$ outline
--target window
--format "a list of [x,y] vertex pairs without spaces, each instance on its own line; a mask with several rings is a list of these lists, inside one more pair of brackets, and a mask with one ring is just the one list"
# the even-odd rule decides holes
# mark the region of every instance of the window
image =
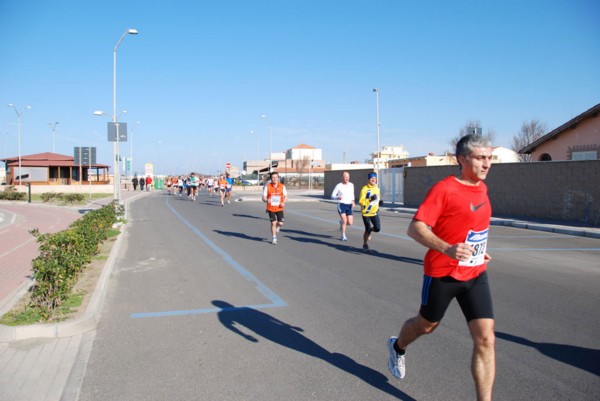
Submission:
[[573,161],[580,160],[595,160],[598,158],[597,155],[597,151],[593,150],[594,151],[574,151],[572,154],[572,159]]

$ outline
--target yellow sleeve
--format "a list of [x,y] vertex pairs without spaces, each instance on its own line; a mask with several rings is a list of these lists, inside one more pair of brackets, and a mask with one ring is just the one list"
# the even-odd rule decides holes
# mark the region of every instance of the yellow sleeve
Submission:
[[359,198],[359,206],[360,204],[361,208],[365,208],[369,203],[371,201],[366,199],[366,194],[368,190],[368,188],[366,185],[362,187],[361,190]]

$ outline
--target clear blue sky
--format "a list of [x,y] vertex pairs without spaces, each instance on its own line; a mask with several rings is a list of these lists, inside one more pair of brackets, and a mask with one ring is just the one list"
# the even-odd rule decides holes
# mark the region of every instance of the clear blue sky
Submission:
[[[134,170],[142,172],[144,162],[156,162],[159,173],[214,172],[226,162],[239,166],[248,159],[268,158],[270,139],[265,113],[271,118],[273,151],[283,151],[303,142],[322,149],[327,163],[367,159],[377,146],[375,88],[379,88],[381,145],[404,145],[411,156],[448,151],[450,141],[469,120],[480,120],[484,131],[494,129],[497,145],[508,147],[524,121],[538,119],[551,130],[600,102],[600,2],[595,0],[415,1],[393,0],[318,0],[162,1],[0,0],[0,157],[17,155],[17,115],[6,103],[13,103],[20,109],[31,104],[22,117],[21,155],[53,150],[51,122],[56,122],[56,153],[72,155],[74,146],[97,146],[99,163],[112,165],[112,144],[107,141],[106,118],[92,115],[96,109],[112,114],[113,82],[113,48],[127,28],[137,28],[139,35],[126,37],[117,51],[117,109],[129,111],[122,119],[133,131]],[[121,155],[129,157],[131,143],[121,143]]]

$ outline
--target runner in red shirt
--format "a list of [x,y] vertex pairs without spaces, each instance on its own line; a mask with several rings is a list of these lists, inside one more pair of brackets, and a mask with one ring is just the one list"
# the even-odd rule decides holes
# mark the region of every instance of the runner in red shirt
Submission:
[[429,249],[425,257],[421,307],[418,315],[405,322],[398,337],[393,336],[388,341],[388,368],[394,376],[401,379],[405,374],[405,350],[411,343],[424,334],[429,334],[439,325],[450,302],[456,298],[467,321],[474,344],[471,369],[476,388],[477,400],[491,400],[495,374],[494,321],[492,302],[486,269],[490,257],[486,251],[491,214],[491,208],[484,181],[491,166],[491,143],[480,135],[467,135],[457,143],[456,156],[461,169],[457,177],[450,176],[434,185],[419,208],[408,229],[408,235]]

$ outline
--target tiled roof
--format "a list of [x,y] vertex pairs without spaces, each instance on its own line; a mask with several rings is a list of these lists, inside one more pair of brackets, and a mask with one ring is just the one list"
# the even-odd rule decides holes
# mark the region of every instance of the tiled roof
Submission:
[[[73,156],[62,155],[50,152],[41,153],[21,156],[21,166],[26,167],[71,167],[80,166],[75,164]],[[19,158],[19,156],[0,159],[0,161],[7,162],[7,166],[17,166]],[[106,168],[110,166],[103,164],[93,164],[92,167],[97,168]]]
[[526,146],[518,152],[523,154],[530,153],[538,147],[538,146],[562,133],[568,129],[573,128],[579,123],[584,120],[591,117],[596,117],[600,111],[600,103],[570,120],[564,124],[545,135],[541,137],[537,140]]

